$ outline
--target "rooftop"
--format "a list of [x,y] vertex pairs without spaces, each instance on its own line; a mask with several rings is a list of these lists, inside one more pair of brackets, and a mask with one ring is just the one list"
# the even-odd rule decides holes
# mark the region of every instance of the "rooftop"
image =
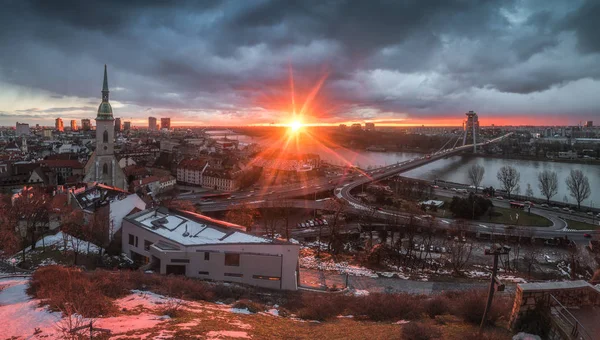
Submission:
[[174,210],[161,207],[143,211],[125,218],[128,221],[179,244],[186,246],[217,244],[224,244],[249,243],[256,244],[260,243],[269,244],[280,242],[246,233],[245,227],[218,220],[196,213],[185,211]]

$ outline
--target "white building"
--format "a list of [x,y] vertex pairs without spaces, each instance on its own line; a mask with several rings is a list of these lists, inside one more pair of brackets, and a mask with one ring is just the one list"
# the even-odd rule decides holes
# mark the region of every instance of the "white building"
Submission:
[[235,282],[276,289],[296,290],[298,279],[298,265],[299,245],[281,241],[268,239],[246,233],[244,227],[190,212],[170,210],[162,207],[134,213],[124,218],[122,226],[122,251],[138,263],[147,263],[162,274],[178,274],[210,280]]
[[70,191],[69,203],[74,205],[74,207],[83,211],[88,222],[96,213],[106,218],[106,228],[109,239],[113,239],[114,235],[118,233],[122,226],[123,218],[129,214],[136,211],[143,210],[146,208],[146,203],[137,195],[112,187],[101,184],[97,184],[87,188],[81,188]]

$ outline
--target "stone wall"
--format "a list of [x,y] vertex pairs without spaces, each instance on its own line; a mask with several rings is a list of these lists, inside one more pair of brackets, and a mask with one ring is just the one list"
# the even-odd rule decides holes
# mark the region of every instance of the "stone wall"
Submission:
[[578,281],[552,282],[518,284],[510,320],[510,325],[512,329],[521,317],[529,311],[533,310],[541,304],[546,307],[551,307],[557,304],[550,296],[554,296],[564,307],[589,306],[600,306],[600,291],[590,284],[585,281]]

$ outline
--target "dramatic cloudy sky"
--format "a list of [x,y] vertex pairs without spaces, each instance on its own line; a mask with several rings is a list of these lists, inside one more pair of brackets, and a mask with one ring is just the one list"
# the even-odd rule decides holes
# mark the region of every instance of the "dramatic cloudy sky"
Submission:
[[305,109],[305,122],[324,123],[355,121],[419,124],[459,124],[466,110],[479,111],[483,123],[576,124],[582,120],[600,119],[600,1],[568,0],[478,1],[472,0],[384,1],[237,0],[169,1],[35,1],[7,0],[0,11],[0,125],[12,125],[16,120],[50,125],[55,117],[66,119],[93,118],[100,100],[103,65],[108,64],[111,101],[116,116],[142,123],[147,116],[172,117],[175,124],[208,124],[287,123],[292,109],[291,78],[295,86],[295,105],[299,111],[308,97],[313,99]]

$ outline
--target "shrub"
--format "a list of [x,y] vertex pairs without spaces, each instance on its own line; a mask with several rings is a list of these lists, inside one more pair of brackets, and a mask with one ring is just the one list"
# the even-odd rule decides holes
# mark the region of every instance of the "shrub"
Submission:
[[427,315],[431,318],[435,318],[435,316],[440,315],[447,314],[449,311],[449,303],[447,298],[443,296],[438,295],[428,300],[424,305],[424,310]]
[[359,316],[363,316],[370,320],[376,321],[406,319],[414,319],[419,317],[423,313],[422,300],[419,296],[408,294],[393,294],[374,293],[363,297],[355,297],[350,303],[350,307],[348,313]]
[[300,318],[305,319],[323,321],[340,315],[345,309],[347,297],[340,295],[307,294],[302,296],[302,306],[297,313]]
[[[475,324],[479,324],[483,316],[487,299],[487,292],[484,290],[469,290],[471,291],[462,292],[456,295],[454,299],[452,299],[452,304],[454,307],[453,314],[462,317],[467,322]],[[488,323],[493,324],[502,317],[506,318],[510,315],[511,307],[510,297],[506,296],[496,296],[492,302],[492,306],[488,314]]]
[[97,270],[88,274],[90,279],[93,283],[94,287],[100,291],[106,296],[112,298],[119,298],[128,295],[132,289],[134,289],[133,285],[126,272],[117,271],[113,272],[102,270]]
[[412,322],[407,324],[402,327],[402,340],[428,340],[433,338],[437,338],[441,336],[440,332],[435,328],[431,326],[418,323]]
[[174,299],[172,298],[167,300],[167,302],[163,304],[161,308],[158,309],[158,314],[161,315],[166,315],[172,318],[176,318],[181,316],[184,314],[183,305],[183,301],[179,299]]
[[257,313],[265,310],[266,309],[264,305],[260,303],[254,302],[250,300],[244,299],[237,301],[233,306],[233,308],[243,309],[247,309],[249,311],[253,313]]
[[232,285],[216,284],[210,288],[212,288],[213,297],[218,300],[223,300],[228,299],[239,300],[250,295],[250,289],[244,287]]
[[30,285],[27,292],[40,300],[42,305],[47,305],[52,311],[61,311],[70,310],[85,317],[95,317],[109,314],[115,311],[116,309],[111,300],[93,285],[88,276],[77,269],[54,266],[48,266],[35,271],[30,281]]

